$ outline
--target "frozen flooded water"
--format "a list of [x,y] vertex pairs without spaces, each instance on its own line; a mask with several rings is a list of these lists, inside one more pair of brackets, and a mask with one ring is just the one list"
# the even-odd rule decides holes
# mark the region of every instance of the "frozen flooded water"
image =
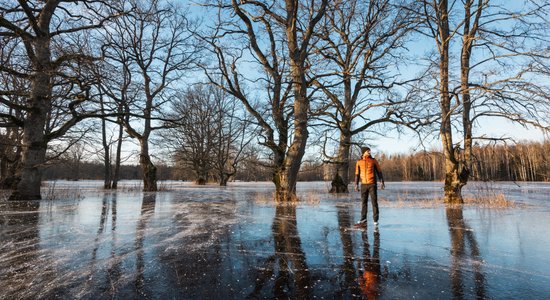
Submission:
[[511,208],[490,208],[478,206],[447,208],[442,205],[415,205],[415,200],[434,199],[442,195],[442,183],[387,183],[387,190],[379,191],[381,221],[377,231],[373,227],[369,205],[369,227],[365,230],[354,230],[351,225],[358,220],[360,210],[359,195],[335,196],[326,193],[327,183],[299,183],[298,190],[304,201],[296,205],[276,205],[269,201],[274,189],[271,183],[233,183],[224,188],[214,186],[202,187],[178,183],[165,183],[166,191],[151,193],[139,193],[139,182],[124,182],[119,192],[103,192],[99,181],[50,182],[43,188],[47,197],[62,199],[25,203],[0,202],[0,299],[34,299],[47,298],[76,299],[227,299],[300,298],[339,299],[344,298],[393,299],[550,299],[550,183],[529,183],[469,184],[466,194],[474,196],[484,193],[503,193],[509,199],[521,204]]

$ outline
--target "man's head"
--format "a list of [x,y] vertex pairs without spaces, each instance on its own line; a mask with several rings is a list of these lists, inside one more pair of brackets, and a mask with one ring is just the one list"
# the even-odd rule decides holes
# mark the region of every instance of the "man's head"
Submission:
[[371,155],[371,149],[368,147],[361,147],[362,158],[363,157],[367,157]]

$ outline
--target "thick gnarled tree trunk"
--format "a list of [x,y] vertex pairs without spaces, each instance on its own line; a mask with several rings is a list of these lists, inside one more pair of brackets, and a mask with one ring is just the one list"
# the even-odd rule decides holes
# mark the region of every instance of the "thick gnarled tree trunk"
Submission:
[[146,140],[141,142],[140,165],[142,171],[143,181],[144,186],[142,191],[157,191],[157,168],[152,162],[150,158],[148,146],[148,140]]
[[49,38],[44,37],[33,40],[33,47],[36,57],[34,62],[36,70],[32,78],[30,100],[29,98],[30,108],[27,117],[24,123],[22,145],[22,156],[20,172],[20,180],[15,191],[10,195],[9,200],[37,200],[41,199],[41,195],[40,191],[42,175],[41,168],[45,161],[47,144],[44,133],[44,130],[48,113],[51,109],[51,94],[52,90],[51,81],[50,63],[51,59],[50,44]]
[[[14,52],[8,55],[3,51],[1,66],[2,72],[24,83],[23,86],[31,85],[29,89],[11,90],[7,93],[25,98],[24,103],[2,101],[17,112],[25,111],[24,116],[10,116],[10,125],[21,127],[23,133],[21,145],[21,162],[19,173],[21,179],[9,200],[32,200],[41,199],[40,190],[42,175],[41,169],[45,162],[48,142],[63,136],[77,123],[96,114],[85,112],[80,104],[89,99],[89,82],[83,82],[82,66],[89,63],[91,59],[87,49],[88,44],[82,39],[74,40],[75,36],[86,36],[86,32],[102,27],[113,15],[103,15],[115,7],[105,1],[91,0],[83,4],[76,1],[46,0],[42,1],[3,1],[0,7],[0,31],[3,39],[2,43],[17,45]],[[60,99],[60,108],[52,108],[53,98]],[[90,22],[80,22],[84,17]]]
[[445,158],[445,170],[444,193],[444,202],[451,204],[463,204],[462,189],[466,184],[468,177],[468,173],[464,167],[454,158],[456,154],[453,154],[453,158]]
[[290,61],[290,74],[293,81],[294,103],[294,125],[293,140],[287,152],[283,171],[279,177],[280,191],[276,196],[278,200],[289,201],[296,199],[296,186],[298,174],[304,154],[309,133],[308,130],[308,115],[310,107],[310,100],[307,94],[308,84],[306,78],[306,70],[305,65],[309,49],[309,40],[316,25],[324,14],[327,2],[323,1],[317,15],[311,19],[302,39],[298,39],[298,32],[297,28],[299,5],[298,1],[290,0],[286,0],[286,7],[287,16],[285,25],[288,50]]

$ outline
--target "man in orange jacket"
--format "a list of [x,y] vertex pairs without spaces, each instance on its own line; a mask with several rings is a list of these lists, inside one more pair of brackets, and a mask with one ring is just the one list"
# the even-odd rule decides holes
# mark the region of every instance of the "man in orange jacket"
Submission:
[[355,190],[359,192],[359,181],[361,181],[361,198],[362,202],[361,219],[356,224],[356,226],[365,226],[368,208],[368,199],[370,195],[373,211],[373,217],[374,225],[378,226],[379,212],[377,198],[377,179],[380,179],[382,191],[385,187],[382,171],[380,166],[376,159],[371,156],[371,149],[368,147],[362,147],[362,159],[357,161],[355,171],[356,177]]

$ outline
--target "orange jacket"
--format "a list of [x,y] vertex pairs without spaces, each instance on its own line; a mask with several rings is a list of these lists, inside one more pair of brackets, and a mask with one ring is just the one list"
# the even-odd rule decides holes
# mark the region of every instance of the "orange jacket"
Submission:
[[356,184],[358,184],[360,179],[362,184],[372,184],[376,183],[377,175],[383,182],[383,177],[381,168],[377,160],[371,157],[367,157],[357,161],[355,169],[356,179]]

